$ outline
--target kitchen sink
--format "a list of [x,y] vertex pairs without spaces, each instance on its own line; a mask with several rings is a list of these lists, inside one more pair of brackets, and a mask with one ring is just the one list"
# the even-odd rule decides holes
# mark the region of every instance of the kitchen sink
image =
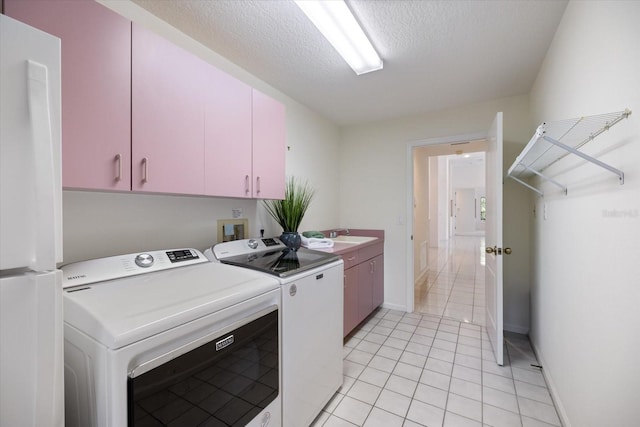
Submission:
[[330,239],[337,243],[360,244],[376,240],[378,237],[357,236],[345,235],[341,235]]

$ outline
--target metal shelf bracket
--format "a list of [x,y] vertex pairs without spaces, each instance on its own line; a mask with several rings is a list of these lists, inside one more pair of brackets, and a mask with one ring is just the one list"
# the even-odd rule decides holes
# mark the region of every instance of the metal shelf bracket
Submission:
[[546,135],[541,137],[546,141],[551,143],[571,153],[580,157],[585,160],[603,168],[617,175],[619,179],[620,185],[624,184],[624,173],[620,170],[609,165],[601,161],[581,152],[574,148],[560,142]]
[[545,196],[542,190],[524,181],[524,179],[535,175],[560,188],[567,195],[567,186],[557,181],[543,171],[567,155],[573,154],[616,175],[620,184],[624,184],[624,172],[587,154],[583,153],[580,148],[631,115],[629,108],[622,111],[549,123],[543,123],[537,127],[534,135],[509,169],[507,176],[542,196]]
[[524,186],[539,194],[542,198],[544,195],[544,193],[540,190],[514,176],[510,175],[508,177],[514,180]]

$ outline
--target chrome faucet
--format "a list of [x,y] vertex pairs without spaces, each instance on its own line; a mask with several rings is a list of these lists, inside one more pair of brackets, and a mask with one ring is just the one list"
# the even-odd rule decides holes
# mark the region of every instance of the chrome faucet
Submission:
[[344,231],[347,234],[345,235],[350,235],[350,232],[348,228],[338,228],[340,229],[336,229],[330,232],[330,238],[335,238],[338,236],[338,232]]

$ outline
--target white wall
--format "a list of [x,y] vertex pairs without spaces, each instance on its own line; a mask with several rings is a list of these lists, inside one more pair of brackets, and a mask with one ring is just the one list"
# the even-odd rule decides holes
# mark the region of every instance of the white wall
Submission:
[[439,214],[440,207],[439,204],[440,196],[439,192],[440,188],[439,177],[441,175],[439,157],[430,156],[427,161],[429,166],[428,180],[429,194],[428,193],[429,214],[428,247],[438,247],[439,235],[439,230],[438,226],[440,221]]
[[[503,245],[512,249],[512,255],[505,255],[503,264],[504,278],[504,330],[525,334],[529,332],[530,320],[530,297],[531,275],[530,257],[531,245],[531,231],[529,222],[533,211],[533,205],[531,201],[531,191],[507,177],[504,181],[503,192],[504,203],[503,210]],[[518,144],[506,143],[504,147],[505,171],[512,164],[518,154],[522,151],[523,147]],[[529,140],[535,128],[534,126],[529,126]]]
[[[405,223],[412,213],[406,211],[407,168],[411,165],[406,163],[406,150],[408,142],[431,138],[486,132],[498,111],[504,112],[506,150],[505,159],[505,170],[511,164],[517,153],[507,147],[514,145],[520,149],[530,138],[532,129],[529,119],[528,96],[518,96],[407,118],[344,128],[340,153],[341,164],[340,221],[345,226],[357,228],[375,228],[385,230],[385,306],[405,310],[407,302],[407,281],[409,281],[407,263],[407,235]],[[517,229],[517,237],[524,245],[520,252],[515,252],[505,264],[518,262],[522,267],[505,273],[506,293],[528,294],[528,214],[516,216],[505,215],[505,243],[511,237],[515,240],[516,236],[510,233],[512,228]],[[505,322],[513,324],[522,329],[528,330],[528,318],[513,320],[505,312]],[[505,184],[505,211],[511,209],[513,194],[509,192]],[[516,312],[528,312],[528,301],[512,308]],[[526,194],[526,190],[514,188],[513,192]],[[505,295],[506,304],[510,302],[509,296]]]
[[484,187],[485,179],[485,171],[484,162],[480,162],[472,159],[464,160],[460,160],[458,156],[450,156],[450,165],[452,180],[451,184],[452,188],[467,188]]
[[[616,111],[628,108],[634,111],[630,117],[584,147],[585,151],[625,172],[625,184],[621,186],[614,175],[584,162],[566,158],[550,169],[550,173],[568,184],[568,195],[564,196],[551,186],[543,186],[547,194],[543,199],[531,198],[536,201],[534,268],[531,337],[566,426],[634,426],[640,424],[640,363],[640,323],[637,315],[640,303],[640,158],[640,1],[571,1],[567,8],[531,94],[531,108],[536,123]],[[542,215],[546,203],[547,219]]]
[[437,178],[438,186],[438,199],[437,203],[438,213],[437,225],[438,235],[438,239],[432,247],[436,247],[438,242],[449,238],[449,224],[450,218],[448,194],[449,182],[449,164],[444,156],[438,156],[438,174]]
[[[244,216],[249,219],[250,235],[257,235],[259,222],[265,222],[267,236],[281,233],[281,229],[265,216],[260,201],[204,197],[192,197],[65,191],[63,203],[64,227],[64,263],[91,258],[167,247],[190,246],[203,249],[216,241],[216,219],[231,218],[231,210],[238,207],[243,208]],[[338,153],[339,131],[336,126],[183,34],[129,1],[106,1],[101,2],[122,15],[157,32],[178,45],[193,52],[217,67],[284,103],[287,111],[287,145],[291,148],[286,154],[286,173],[307,180],[316,190],[316,196],[301,226],[302,230],[332,228],[338,225]]]

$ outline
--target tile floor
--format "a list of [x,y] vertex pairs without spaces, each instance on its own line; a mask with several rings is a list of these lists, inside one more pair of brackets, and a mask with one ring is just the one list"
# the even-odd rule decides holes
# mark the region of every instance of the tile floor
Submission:
[[484,236],[457,236],[446,242],[442,242],[438,248],[429,248],[428,257],[428,271],[426,275],[415,287],[415,311],[458,319],[484,325],[485,295],[484,279],[485,247],[485,241]]
[[453,427],[457,426],[528,427],[561,426],[543,377],[526,336],[507,333],[505,341],[505,366],[496,366],[487,334],[482,326],[427,314],[420,314],[380,309],[344,342],[344,384],[312,424],[313,427],[414,427],[423,426]]
[[522,335],[505,333],[504,366],[497,366],[484,326],[484,237],[456,237],[441,247],[430,251],[428,276],[415,288],[416,313],[379,309],[347,338],[344,345],[344,384],[313,423],[312,427],[415,427],[422,426],[455,427],[480,426],[503,427],[544,427],[561,425],[545,382],[527,337]]

